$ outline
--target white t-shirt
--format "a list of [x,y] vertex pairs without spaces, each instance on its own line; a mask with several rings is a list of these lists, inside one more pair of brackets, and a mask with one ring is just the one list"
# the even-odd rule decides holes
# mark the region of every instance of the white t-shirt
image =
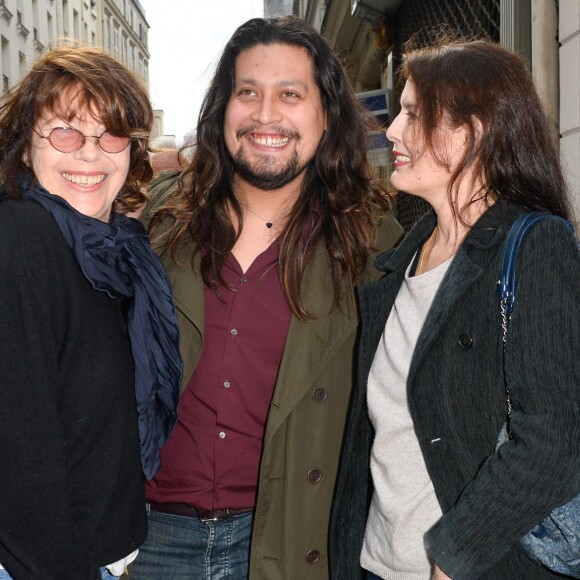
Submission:
[[371,453],[371,466],[374,488],[361,556],[361,567],[387,580],[430,580],[433,567],[424,545],[424,534],[442,516],[415,432],[407,401],[407,378],[416,343],[436,293],[451,262],[450,258],[438,267],[418,276],[410,277],[408,269],[388,319],[369,373],[367,399],[369,415],[376,432]]

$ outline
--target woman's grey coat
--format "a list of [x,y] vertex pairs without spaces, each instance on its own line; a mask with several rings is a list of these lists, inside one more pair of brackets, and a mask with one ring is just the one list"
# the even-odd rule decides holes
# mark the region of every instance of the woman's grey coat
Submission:
[[[496,436],[506,417],[501,338],[501,319],[496,287],[505,238],[521,209],[498,202],[481,217],[458,251],[442,283],[416,345],[407,384],[409,406],[426,465],[444,515],[426,535],[427,545],[437,564],[454,580],[490,579],[503,580],[554,578],[559,577],[530,562],[518,545],[518,539],[552,510],[580,493],[580,257],[573,235],[558,220],[543,220],[525,237],[517,259],[517,295],[509,331],[506,358],[507,377],[514,404],[511,426],[515,438],[494,454]],[[378,258],[376,265],[388,275],[359,289],[362,322],[358,388],[353,392],[329,535],[332,580],[354,580],[361,577],[359,558],[372,489],[369,461],[373,435],[366,409],[366,387],[369,370],[388,317],[411,259],[435,227],[436,216],[429,212],[396,249]]]

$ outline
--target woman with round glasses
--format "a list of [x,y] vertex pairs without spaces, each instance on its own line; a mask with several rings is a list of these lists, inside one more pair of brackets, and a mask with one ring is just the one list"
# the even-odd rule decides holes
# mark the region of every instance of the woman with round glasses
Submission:
[[0,579],[29,580],[90,580],[119,577],[147,534],[142,475],[151,478],[159,465],[159,450],[174,425],[181,367],[175,315],[165,274],[139,221],[124,216],[145,202],[142,186],[151,176],[146,143],[154,116],[146,93],[134,75],[106,53],[96,48],[64,46],[45,53],[17,86],[3,96],[0,108],[0,353]]
[[79,130],[72,127],[56,127],[51,129],[49,135],[45,136],[34,129],[38,136],[49,141],[52,146],[59,151],[65,153],[73,152],[82,148],[85,143],[87,138],[93,139],[100,149],[106,153],[119,153],[127,148],[131,140],[130,136],[124,135],[118,135],[111,131],[106,131],[98,136],[83,135]]

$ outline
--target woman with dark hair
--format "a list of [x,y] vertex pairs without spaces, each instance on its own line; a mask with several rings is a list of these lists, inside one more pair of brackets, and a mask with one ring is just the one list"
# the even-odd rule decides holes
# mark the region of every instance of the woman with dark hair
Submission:
[[[362,324],[358,389],[353,395],[331,525],[331,570],[335,579],[375,578],[475,580],[547,579],[561,576],[529,560],[518,540],[557,507],[580,493],[580,268],[580,257],[574,236],[561,220],[547,219],[535,225],[525,237],[517,258],[517,299],[510,323],[504,361],[500,304],[496,289],[506,238],[511,226],[521,213],[537,210],[570,219],[571,215],[564,179],[539,97],[522,59],[499,45],[484,41],[449,43],[408,53],[401,68],[405,83],[400,112],[386,133],[394,148],[393,186],[427,200],[433,209],[422,218],[397,249],[379,257],[377,264],[387,275],[359,290]],[[496,438],[507,416],[506,383],[513,405],[510,422],[512,438],[496,452]]]
[[177,324],[166,277],[140,223],[122,214],[134,210],[146,200],[141,190],[151,176],[147,147],[153,116],[147,94],[136,77],[120,63],[99,49],[65,45],[46,52],[16,87],[5,94],[0,105],[0,271],[3,282],[0,303],[0,498],[0,578],[19,580],[92,580],[119,576],[147,535],[143,475],[152,478],[159,464],[159,452],[175,421],[180,368]]

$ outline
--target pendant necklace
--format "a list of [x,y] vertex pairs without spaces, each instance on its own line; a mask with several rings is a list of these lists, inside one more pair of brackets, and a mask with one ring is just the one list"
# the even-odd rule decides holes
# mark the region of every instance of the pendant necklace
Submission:
[[257,217],[263,221],[268,229],[271,229],[276,222],[286,215],[286,210],[278,215],[271,219],[267,220],[263,217],[250,208],[247,204],[241,204],[244,208]]

